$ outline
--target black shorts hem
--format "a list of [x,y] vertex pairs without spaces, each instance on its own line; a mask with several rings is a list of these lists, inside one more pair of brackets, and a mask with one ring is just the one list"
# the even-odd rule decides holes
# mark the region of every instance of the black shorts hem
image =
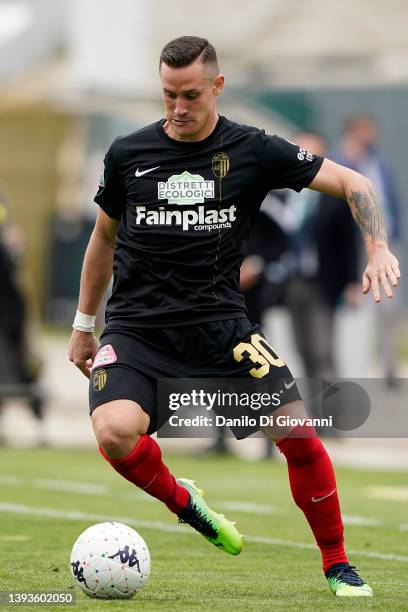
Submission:
[[194,316],[191,312],[179,314],[179,317],[167,318],[156,318],[152,319],[152,317],[141,319],[122,318],[113,316],[107,317],[106,324],[103,334],[121,330],[125,331],[135,329],[176,328],[186,328],[207,323],[215,323],[220,321],[247,319],[249,315],[243,310],[238,311],[204,315],[199,313]]
[[90,416],[96,408],[104,404],[117,400],[127,400],[132,401],[139,404],[145,413],[151,418],[154,411],[153,407],[149,412],[149,409],[146,409],[146,406],[144,402],[134,398],[134,397],[125,396],[124,394],[118,394],[111,397],[105,397],[99,401],[91,404],[89,410]]

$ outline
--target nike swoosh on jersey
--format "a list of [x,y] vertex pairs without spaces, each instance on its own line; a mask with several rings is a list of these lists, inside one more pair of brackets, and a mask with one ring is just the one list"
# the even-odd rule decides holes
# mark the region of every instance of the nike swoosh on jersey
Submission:
[[161,167],[159,166],[152,168],[143,171],[139,171],[139,167],[135,172],[135,176],[138,178],[150,172],[159,168]]
[[288,390],[297,382],[294,380],[289,384],[287,384],[285,380],[284,383],[284,385],[287,391]]
[[330,493],[324,496],[316,498],[317,497],[312,497],[311,500],[312,502],[317,503],[331,496],[336,490],[336,488],[334,488]]

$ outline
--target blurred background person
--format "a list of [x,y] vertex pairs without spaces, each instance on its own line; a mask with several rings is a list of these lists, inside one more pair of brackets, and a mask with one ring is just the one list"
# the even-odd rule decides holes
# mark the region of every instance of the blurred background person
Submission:
[[[403,230],[401,208],[395,179],[391,163],[379,147],[379,127],[376,119],[368,113],[353,115],[345,121],[341,140],[338,148],[335,152],[333,159],[367,176],[375,185],[382,206],[390,247],[399,259],[402,254]],[[386,378],[388,386],[394,386],[397,375],[398,347],[397,348],[398,328],[401,312],[401,293],[396,293],[396,300],[383,300],[376,311],[378,341],[380,349],[379,354],[382,370],[382,375]]]
[[[306,380],[305,390],[309,395],[308,407],[313,416],[322,417],[322,390],[338,376],[334,347],[336,309],[344,304],[355,309],[361,302],[359,259],[361,240],[347,203],[342,199],[304,189],[301,193],[287,192],[285,218],[291,221],[286,223],[289,239],[289,249],[285,256],[289,264],[284,294],[284,302],[290,315],[295,344],[301,360]],[[294,139],[300,146],[304,155],[308,152],[325,156],[328,151],[324,137],[316,131],[305,131],[295,134]],[[325,429],[321,435],[334,435],[334,430]]]
[[[42,421],[44,416],[44,397],[38,384],[41,368],[41,362],[33,347],[28,331],[27,311],[24,296],[19,286],[18,277],[19,268],[23,260],[24,244],[22,233],[16,224],[12,222],[10,212],[9,199],[4,190],[0,192],[0,291],[1,295],[0,304],[0,413],[5,400],[15,397],[22,397],[27,401],[35,420]],[[40,434],[39,441],[43,443],[43,439]]]
[[[289,251],[286,255],[286,259],[290,264],[284,295],[284,301],[290,314],[297,349],[302,359],[305,374],[308,379],[333,379],[336,375],[333,341],[334,319],[337,306],[344,303],[355,308],[360,303],[359,268],[359,251],[360,239],[347,203],[341,199],[307,190],[302,193],[288,192],[285,203],[286,207],[285,216],[292,221],[286,224],[289,237]],[[306,131],[296,134],[294,140],[306,151],[324,156],[327,152],[324,137],[317,132]]]
[[[289,314],[296,349],[300,357],[306,381],[306,391],[309,395],[308,407],[315,417],[321,417],[321,390],[338,375],[334,355],[334,329],[336,310],[342,304],[354,308],[359,306],[361,299],[359,257],[361,239],[348,206],[344,200],[305,189],[300,194],[290,190],[279,190],[270,192],[262,203],[261,210],[252,230],[248,244],[248,254],[241,267],[241,289],[245,297],[249,321],[262,324],[265,313],[271,307],[284,306]],[[305,152],[324,156],[327,152],[325,138],[316,131],[308,130],[294,134],[293,139]],[[219,427],[212,451],[222,453],[227,451],[225,432]],[[266,456],[272,455],[273,448],[267,441]]]
[[[270,192],[261,207],[261,214],[250,239],[249,256],[244,260],[241,270],[241,287],[245,295],[250,320],[261,322],[266,309],[272,306],[285,306],[289,315],[296,349],[300,357],[304,375],[307,379],[305,390],[309,395],[309,408],[315,417],[321,416],[321,390],[338,375],[334,355],[335,316],[338,307],[344,304],[355,309],[361,301],[359,258],[361,240],[346,202],[337,198],[305,189],[300,194],[289,190]],[[327,148],[324,136],[314,131],[309,130],[295,134],[293,138],[302,148],[301,154],[313,153],[324,156]]]

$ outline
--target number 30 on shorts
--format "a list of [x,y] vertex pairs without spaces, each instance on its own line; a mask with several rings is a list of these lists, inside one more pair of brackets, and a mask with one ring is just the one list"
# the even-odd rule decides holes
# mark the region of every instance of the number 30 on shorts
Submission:
[[238,363],[242,361],[244,357],[248,357],[256,367],[254,367],[249,370],[249,374],[254,377],[261,378],[270,372],[270,366],[281,367],[285,366],[285,362],[279,358],[266,340],[260,334],[256,333],[256,334],[251,335],[251,342],[240,342],[233,350],[233,354],[234,358]]

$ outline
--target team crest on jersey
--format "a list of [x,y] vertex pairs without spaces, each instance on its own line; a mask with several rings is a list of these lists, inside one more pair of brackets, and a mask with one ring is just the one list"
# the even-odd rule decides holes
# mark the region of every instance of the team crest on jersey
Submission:
[[214,199],[214,181],[210,180],[206,180],[200,175],[185,171],[179,175],[173,175],[165,182],[158,182],[158,200],[167,200],[169,204],[185,205],[200,204],[204,203],[206,199]]
[[227,154],[223,152],[218,152],[213,156],[212,161],[212,170],[215,176],[221,179],[225,177],[229,173],[230,162],[229,158]]

